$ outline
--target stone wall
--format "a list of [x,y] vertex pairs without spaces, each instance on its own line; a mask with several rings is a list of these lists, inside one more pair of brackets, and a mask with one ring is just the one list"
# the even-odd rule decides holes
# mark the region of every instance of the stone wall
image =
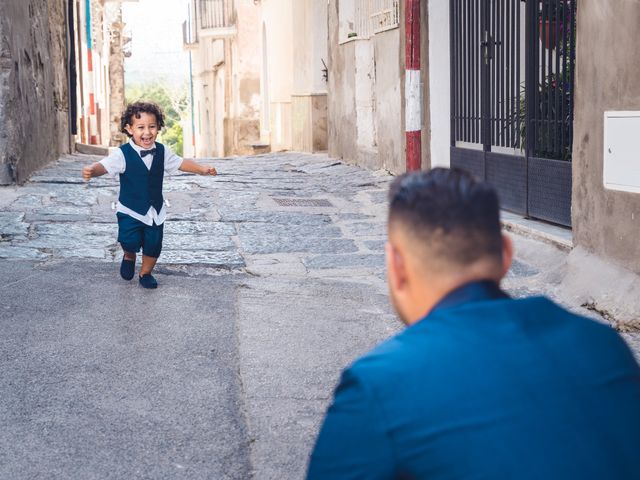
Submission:
[[605,189],[603,184],[604,130],[604,112],[608,110],[640,110],[640,2],[633,0],[604,1],[600,0],[582,0],[578,7],[575,112],[573,158],[573,195],[572,218],[576,245],[640,274],[640,243],[637,238],[640,227],[640,194],[628,193]]
[[328,121],[328,143],[330,155],[372,169],[384,168],[394,173],[402,173],[405,169],[403,150],[404,146],[403,105],[401,86],[402,74],[401,29],[397,28],[374,35],[367,39],[357,39],[339,44],[339,1],[331,0],[328,5],[329,50]]
[[337,1],[332,1],[329,5],[329,60],[328,65],[329,69],[328,82],[328,141],[329,155],[335,158],[354,159],[358,158],[356,115],[355,69],[355,52],[356,42],[349,42],[339,47],[338,42],[339,35],[338,24]]
[[227,61],[231,68],[226,70],[227,76],[227,85],[231,93],[227,97],[228,127],[225,127],[225,132],[229,138],[225,141],[227,147],[224,154],[242,155],[252,153],[252,145],[258,143],[260,139],[260,78],[261,58],[257,44],[259,40],[259,30],[261,11],[252,0],[235,1],[235,17],[238,34],[229,41],[230,47],[227,51]]
[[[128,41],[124,37],[123,31],[124,27],[122,15],[122,5],[119,3],[105,3],[105,19],[108,23],[108,29],[111,33],[109,47],[109,93],[108,106],[109,116],[108,120],[109,134],[108,146],[118,146],[126,142],[127,136],[120,131],[120,120],[125,110],[126,105],[125,90],[125,59],[124,44]],[[107,144],[104,138],[102,144]]]
[[323,62],[327,63],[328,37],[327,22],[317,19],[327,19],[327,3],[314,0],[303,0],[293,2],[293,63],[295,67],[293,71],[292,118],[292,147],[294,151],[314,152],[327,150],[327,85],[323,72]]
[[21,183],[36,169],[58,158],[60,154],[69,151],[70,139],[68,128],[68,90],[65,7],[67,3],[63,0],[1,0],[0,5],[0,126],[0,184]]

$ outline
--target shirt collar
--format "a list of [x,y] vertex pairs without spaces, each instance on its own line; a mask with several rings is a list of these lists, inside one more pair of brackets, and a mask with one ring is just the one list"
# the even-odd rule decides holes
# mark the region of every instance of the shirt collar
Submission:
[[[129,143],[134,149],[138,154],[144,149],[136,144],[135,143],[132,138],[129,141]],[[154,143],[154,147],[151,148],[157,148],[157,145],[155,141]]]
[[487,280],[468,283],[454,290],[448,294],[441,300],[436,305],[431,311],[429,315],[438,310],[443,309],[451,308],[468,303],[491,300],[506,299],[510,298],[508,294],[501,290],[498,284],[493,281]]
[[132,138],[129,141],[130,146],[138,153],[140,152],[141,148],[136,144],[135,143]]

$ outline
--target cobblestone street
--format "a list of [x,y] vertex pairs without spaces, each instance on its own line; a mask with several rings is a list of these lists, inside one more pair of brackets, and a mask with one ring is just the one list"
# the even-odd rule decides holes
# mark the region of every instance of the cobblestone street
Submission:
[[[166,180],[165,188],[170,215],[165,232],[164,249],[161,262],[167,272],[183,271],[190,274],[215,269],[262,274],[275,270],[278,274],[308,272],[321,277],[335,270],[347,269],[358,276],[375,271],[381,279],[386,187],[390,177],[386,175],[373,175],[366,171],[333,162],[323,156],[288,154],[215,162],[221,173],[216,179],[184,174]],[[64,158],[56,165],[33,176],[30,183],[17,189],[5,189],[2,193],[0,257],[48,261],[73,258],[119,261],[120,253],[115,241],[116,227],[113,206],[117,200],[118,182],[104,177],[85,185],[79,175],[80,163],[99,159],[86,156]]]
[[[340,371],[354,359],[400,328],[387,299],[384,266],[386,194],[391,175],[346,165],[321,155],[289,153],[206,161],[220,171],[218,178],[183,174],[165,179],[165,197],[169,201],[164,246],[157,268],[159,290],[151,293],[121,279],[117,273],[121,255],[116,240],[117,227],[113,208],[118,189],[117,181],[103,177],[86,184],[81,180],[81,167],[98,158],[84,155],[68,156],[33,176],[23,187],[0,187],[0,290],[1,294],[0,327],[5,337],[0,345],[0,419],[5,427],[0,434],[0,478],[37,478],[38,472],[51,471],[51,478],[133,478],[136,471],[146,471],[149,478],[216,478],[301,479],[312,443]],[[546,274],[565,254],[546,244],[516,236],[516,246],[521,252],[504,286],[514,295],[555,294]],[[637,334],[626,338],[639,353]],[[530,251],[536,251],[540,261],[533,263]],[[588,313],[577,304],[569,307]]]

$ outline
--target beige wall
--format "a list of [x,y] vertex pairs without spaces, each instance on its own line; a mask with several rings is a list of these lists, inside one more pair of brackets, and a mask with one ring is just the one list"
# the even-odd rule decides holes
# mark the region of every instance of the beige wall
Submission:
[[293,88],[293,17],[294,3],[301,0],[263,0],[262,5],[262,26],[265,30],[266,46],[261,43],[266,55],[264,68],[267,73],[267,79],[262,89],[267,89],[266,96],[269,103],[268,119],[260,126],[264,134],[260,136],[270,144],[272,150],[287,150],[292,148],[291,107]]
[[339,44],[338,0],[330,0],[328,7],[329,29],[328,145],[330,155],[370,168],[384,168],[396,173],[404,171],[403,138],[404,138],[401,60],[401,29],[397,28],[373,35],[368,39],[358,39]]
[[603,186],[603,113],[608,110],[640,110],[640,2],[636,0],[581,0],[578,8],[575,110],[573,159],[573,200],[572,213],[575,243],[597,254],[605,257],[640,274],[640,195],[606,190]]
[[[203,157],[224,156],[224,144],[216,133],[216,120],[225,116],[224,96],[217,98],[216,80],[220,81],[219,71],[224,65],[225,58],[224,53],[224,39],[200,38],[197,47],[192,52],[193,87],[194,99],[195,129],[195,157]],[[191,143],[191,138],[185,137],[185,144]]]
[[292,147],[294,151],[309,152],[314,152],[325,151],[327,148],[327,94],[313,94],[311,95],[292,95]]
[[327,86],[322,74],[323,62],[327,62],[327,3],[314,0],[298,0],[293,3],[292,29],[294,41],[293,46],[293,60],[292,109],[292,148],[297,151],[303,151],[310,152],[327,149],[326,102]]
[[[120,132],[120,120],[126,106],[125,89],[125,70],[124,65],[125,57],[123,48],[125,43],[123,32],[124,25],[122,15],[122,5],[118,2],[105,3],[105,28],[107,28],[108,48],[109,76],[108,113],[108,119],[109,136],[103,139],[103,143],[112,146],[118,146],[125,142],[127,137],[124,133]],[[108,34],[110,29],[111,35]]]
[[262,4],[262,20],[266,28],[268,66],[270,82],[270,99],[272,103],[290,103],[293,86],[293,2],[301,0],[265,0]]
[[339,35],[338,29],[337,0],[332,0],[329,5],[329,55],[328,136],[329,156],[346,159],[355,162],[358,157],[358,151],[356,127],[355,76],[355,54],[356,42],[349,42],[339,47],[338,42]]
[[262,24],[259,37],[263,64],[263,71],[261,80],[264,112],[261,127],[261,139],[270,145],[274,151],[291,149],[310,152],[326,149],[326,85],[322,73],[322,60],[327,58],[326,2],[314,0],[262,0]]
[[[421,60],[422,96],[422,123],[421,138],[422,142],[421,146],[422,152],[421,165],[422,169],[429,169],[432,167],[431,144],[431,103],[429,81],[428,77],[430,70],[430,59],[429,55],[430,45],[430,36],[429,21],[430,7],[428,1],[421,2]],[[405,48],[403,40],[405,35],[404,22],[401,26],[401,48],[403,52]],[[404,12],[401,12],[401,18],[404,18]],[[404,69],[404,61],[401,67]]]
[[226,130],[228,150],[238,154],[247,154],[252,152],[252,145],[258,142],[260,137],[260,76],[261,62],[258,45],[259,39],[258,35],[261,17],[261,7],[250,0],[236,1],[237,35],[230,40],[228,55],[231,59],[232,67],[227,73],[227,81],[230,87],[228,109],[230,122]]
[[378,151],[378,164],[392,172],[403,172],[406,167],[403,152],[403,141],[405,137],[403,118],[403,98],[401,90],[400,29],[395,29],[375,35],[374,39],[375,51],[375,111]]

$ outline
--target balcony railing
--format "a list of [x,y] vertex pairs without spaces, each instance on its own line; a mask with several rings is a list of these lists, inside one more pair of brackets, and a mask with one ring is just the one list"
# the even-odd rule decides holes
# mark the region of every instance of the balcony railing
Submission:
[[371,0],[371,9],[372,29],[374,33],[380,33],[387,30],[398,28],[400,19],[399,18],[399,0]]
[[231,16],[233,12],[233,0],[199,0],[198,4],[200,27],[200,32],[201,36],[206,37],[222,38],[235,34],[235,26]]
[[399,27],[400,21],[400,0],[345,0],[341,5],[339,13],[339,43],[345,43],[352,40],[358,40],[367,39],[376,34]]

